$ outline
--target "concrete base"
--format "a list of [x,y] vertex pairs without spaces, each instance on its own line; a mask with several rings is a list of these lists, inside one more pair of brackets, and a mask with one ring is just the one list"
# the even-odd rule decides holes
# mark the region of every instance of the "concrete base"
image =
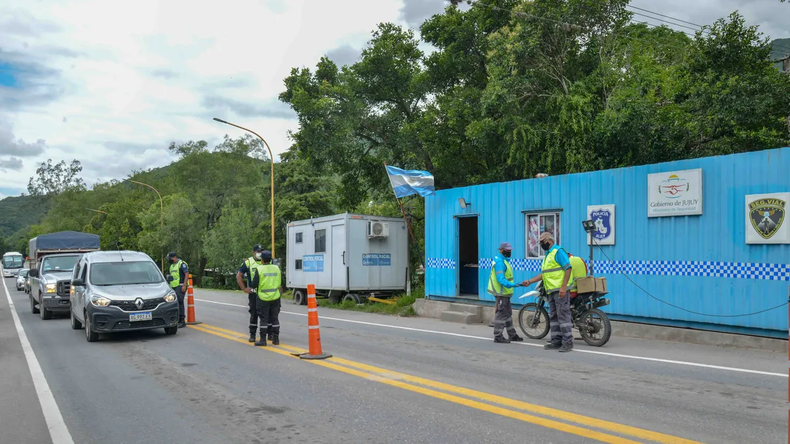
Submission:
[[[690,343],[706,345],[763,350],[787,353],[788,349],[788,341],[786,340],[701,330],[617,321],[611,321],[614,336]],[[490,324],[494,317],[494,307],[490,306],[462,304],[456,304],[449,302],[418,299],[413,305],[413,309],[418,316],[445,320],[445,313],[473,313],[471,309],[462,309],[457,306],[478,308],[479,318],[475,316],[475,322],[463,322],[468,324],[475,323]],[[466,317],[452,315],[452,319],[458,322]],[[514,324],[518,324],[517,315],[518,311],[514,310]]]
[[442,321],[451,322],[457,322],[467,324],[471,324],[480,323],[482,320],[483,307],[478,305],[474,305],[451,303],[448,309],[441,312],[439,317]]

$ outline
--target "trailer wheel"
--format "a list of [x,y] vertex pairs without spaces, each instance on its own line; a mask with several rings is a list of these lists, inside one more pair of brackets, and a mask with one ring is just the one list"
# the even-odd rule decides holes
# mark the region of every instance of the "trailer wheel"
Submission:
[[293,292],[293,303],[296,305],[306,305],[307,300],[306,295],[306,290],[302,289],[294,289]]
[[348,293],[343,297],[343,301],[351,301],[356,304],[360,304],[360,299],[358,295],[352,293]]

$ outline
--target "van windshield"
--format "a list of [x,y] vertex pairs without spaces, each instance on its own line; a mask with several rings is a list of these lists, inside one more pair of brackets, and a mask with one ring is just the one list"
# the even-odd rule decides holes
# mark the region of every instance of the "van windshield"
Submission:
[[90,267],[90,280],[91,284],[101,286],[146,284],[154,284],[164,282],[164,278],[154,263],[147,261],[126,261],[122,262],[93,263]]

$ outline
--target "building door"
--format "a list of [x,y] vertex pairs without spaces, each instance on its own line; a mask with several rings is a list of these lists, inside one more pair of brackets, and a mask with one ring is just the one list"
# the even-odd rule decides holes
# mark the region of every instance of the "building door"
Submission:
[[480,271],[479,267],[478,234],[478,216],[470,216],[468,217],[458,217],[457,255],[458,273],[458,290],[457,295],[460,298],[473,299],[479,299],[479,277]]
[[346,253],[346,246],[345,225],[337,225],[332,226],[331,237],[331,269],[332,276],[331,289],[347,289],[347,284],[346,280],[347,274],[346,270],[349,259]]

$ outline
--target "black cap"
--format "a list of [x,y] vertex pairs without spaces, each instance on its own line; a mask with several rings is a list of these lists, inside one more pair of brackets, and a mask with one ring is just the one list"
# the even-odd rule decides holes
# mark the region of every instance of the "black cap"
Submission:
[[272,255],[270,251],[266,250],[264,250],[261,254],[261,259],[263,260],[267,260],[267,261],[272,259]]
[[258,252],[263,250],[264,248],[261,244],[257,244],[253,246],[253,252]]
[[177,257],[177,256],[176,252],[172,251],[167,254],[168,259],[173,259],[171,258]]

